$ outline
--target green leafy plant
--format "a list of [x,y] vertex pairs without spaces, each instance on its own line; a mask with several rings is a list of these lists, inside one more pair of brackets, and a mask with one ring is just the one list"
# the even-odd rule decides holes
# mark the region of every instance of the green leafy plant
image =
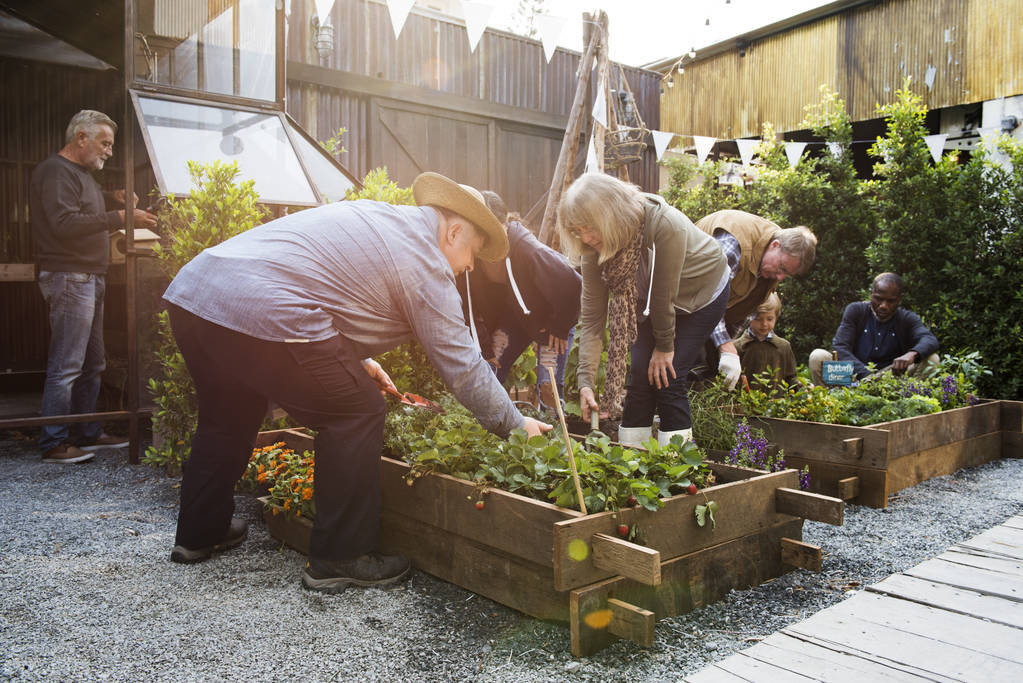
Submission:
[[362,199],[371,199],[397,205],[414,205],[415,201],[411,187],[401,187],[389,178],[386,166],[369,171],[363,181],[363,188],[350,190],[345,199],[351,200]]

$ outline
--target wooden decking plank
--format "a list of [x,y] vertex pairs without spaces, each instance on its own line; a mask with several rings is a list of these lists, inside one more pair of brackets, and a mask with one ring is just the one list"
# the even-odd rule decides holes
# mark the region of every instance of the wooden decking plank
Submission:
[[991,595],[1023,603],[1023,579],[1015,578],[1000,573],[978,568],[972,568],[938,559],[931,559],[902,572],[906,575],[974,591],[979,593]]
[[1003,527],[1004,526],[1016,529],[1023,530],[1023,516],[1015,516],[1010,518],[1003,523]]
[[953,612],[972,616],[1013,627],[1023,629],[1023,612],[1018,603],[998,597],[987,595],[910,576],[896,574],[880,582],[867,587],[867,591],[885,594]]
[[981,549],[1012,557],[1023,558],[1023,530],[1002,525],[988,530],[960,544],[965,547]]
[[891,668],[849,653],[841,652],[796,638],[779,631],[743,652],[749,656],[765,662],[788,667],[816,680],[822,680],[834,683],[862,683],[869,680],[883,680],[893,683],[915,683],[932,679]]
[[688,675],[682,680],[688,683],[749,683],[748,679],[736,675],[713,664],[697,672]]
[[970,549],[954,546],[947,551],[935,558],[969,567],[975,567],[1004,574],[1011,577],[1023,578],[1023,559],[1018,559],[995,555],[989,553],[972,551]]
[[1023,665],[1023,650],[1019,647],[1023,639],[1023,631],[1009,626],[987,622],[980,618],[960,614],[873,592],[861,592],[853,597],[828,609],[831,616],[849,616],[883,626],[925,637],[938,642],[944,642]]
[[805,675],[791,669],[791,663],[778,664],[766,662],[748,655],[743,650],[715,664],[717,668],[727,671],[746,681],[770,681],[774,683],[807,683],[814,680],[811,676]]
[[952,643],[939,643],[927,637],[876,624],[854,616],[834,615],[825,610],[804,621],[786,628],[784,632],[864,657],[940,680],[960,680],[975,679],[979,671],[989,672],[982,679],[989,680],[1023,680],[1023,664],[995,658]]

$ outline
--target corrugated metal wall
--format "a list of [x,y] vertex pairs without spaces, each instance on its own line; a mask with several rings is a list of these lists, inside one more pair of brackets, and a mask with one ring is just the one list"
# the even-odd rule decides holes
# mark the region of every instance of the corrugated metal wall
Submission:
[[[662,129],[688,134],[733,138],[760,135],[763,122],[771,122],[778,132],[801,129],[805,105],[818,102],[822,83],[840,94],[853,121],[877,118],[877,105],[891,102],[908,77],[912,78],[911,87],[931,110],[1018,94],[1023,90],[1023,4],[1018,0],[881,0],[750,43],[742,50],[738,47],[686,66],[685,74],[675,76],[675,87],[665,91],[661,106]],[[935,69],[930,88],[927,84],[929,68]]]

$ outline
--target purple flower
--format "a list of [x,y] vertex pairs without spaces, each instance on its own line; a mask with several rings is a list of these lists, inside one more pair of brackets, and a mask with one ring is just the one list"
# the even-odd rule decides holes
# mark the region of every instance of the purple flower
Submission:
[[799,473],[799,485],[801,490],[808,490],[810,485],[811,478],[808,469],[803,468],[805,469]]

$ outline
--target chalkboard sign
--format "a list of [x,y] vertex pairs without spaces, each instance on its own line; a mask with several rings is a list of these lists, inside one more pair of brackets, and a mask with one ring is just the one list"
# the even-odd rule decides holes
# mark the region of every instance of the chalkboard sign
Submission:
[[853,382],[854,366],[853,361],[839,361],[831,360],[823,362],[822,375],[823,383],[827,385],[841,385],[848,386]]

